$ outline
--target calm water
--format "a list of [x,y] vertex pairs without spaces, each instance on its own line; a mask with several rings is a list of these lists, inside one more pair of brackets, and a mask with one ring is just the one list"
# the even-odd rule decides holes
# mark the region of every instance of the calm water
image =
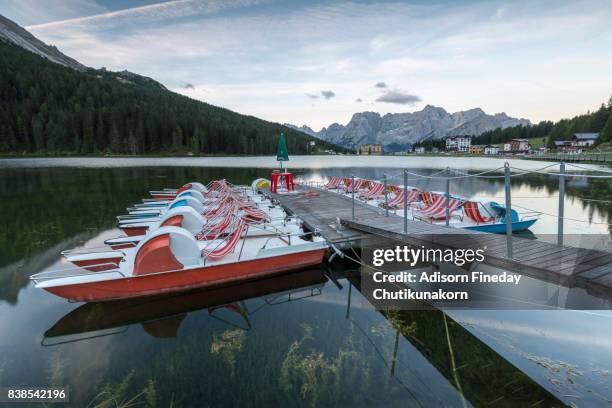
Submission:
[[[612,402],[612,314],[606,311],[456,311],[445,314],[437,310],[376,312],[361,293],[358,275],[351,265],[335,264],[328,270],[315,270],[250,284],[155,299],[98,304],[71,304],[30,286],[28,275],[59,266],[59,251],[81,245],[95,246],[117,233],[114,217],[151,190],[192,181],[226,177],[233,183],[245,183],[267,174],[266,159],[212,159],[217,164],[233,167],[198,167],[189,159],[171,159],[178,166],[148,167],[160,159],[50,159],[0,160],[0,307],[0,386],[69,385],[72,391],[70,406],[85,407],[102,391],[96,402],[112,396],[120,400],[136,397],[142,406],[173,407],[214,406],[530,406],[539,401],[541,406],[605,406]],[[612,218],[610,181],[573,178],[568,182],[566,216],[591,223],[567,222],[566,231],[609,235]],[[557,197],[556,180],[543,174],[513,180],[513,193],[516,204],[556,214]],[[296,170],[308,179],[317,179],[329,174],[374,177],[400,172],[379,162],[344,165],[347,158],[334,158],[317,169],[318,158]],[[472,179],[452,183],[453,193],[503,198],[503,186],[498,179]],[[543,217],[536,225],[538,234],[555,232],[557,227],[553,217]],[[415,163],[416,171],[429,172],[451,165],[429,157],[427,165]],[[472,159],[452,165],[466,169],[497,167],[498,163],[475,163]],[[439,191],[444,186],[434,181],[428,184],[410,183]],[[518,167],[543,167],[542,162],[520,161]],[[338,278],[339,286],[326,278],[330,272]]]

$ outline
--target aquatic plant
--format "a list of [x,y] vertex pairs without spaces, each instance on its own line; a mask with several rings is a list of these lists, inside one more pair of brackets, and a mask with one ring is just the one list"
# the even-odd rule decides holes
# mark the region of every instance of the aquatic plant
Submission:
[[220,336],[215,333],[215,334],[211,343],[211,354],[218,355],[229,365],[231,375],[235,376],[236,354],[244,349],[244,344],[246,337],[245,331],[238,329],[233,330],[225,330]]
[[56,350],[51,354],[50,361],[48,369],[48,384],[51,386],[60,386],[65,383],[64,378],[64,373],[65,365],[61,351],[62,350]]
[[142,406],[150,408],[155,408],[157,399],[156,396],[155,380],[149,379],[143,390],[129,397],[128,393],[132,387],[132,383],[134,376],[134,370],[131,370],[123,380],[115,384],[108,384],[87,404],[86,408],[128,408],[136,406]]

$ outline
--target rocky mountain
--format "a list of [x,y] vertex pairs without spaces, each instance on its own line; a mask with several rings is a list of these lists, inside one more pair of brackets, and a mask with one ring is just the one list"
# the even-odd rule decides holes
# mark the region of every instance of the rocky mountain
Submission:
[[109,71],[104,68],[96,69],[85,66],[74,59],[64,54],[54,46],[46,44],[37,38],[25,29],[6,17],[0,15],[0,39],[18,46],[28,51],[38,55],[50,61],[81,72],[88,72],[93,74],[100,78],[110,78],[125,83],[145,87],[165,90],[166,88],[160,83],[150,78],[127,71],[126,70],[118,72]]
[[518,126],[526,126],[530,124],[529,120],[512,118],[504,113],[499,113],[492,115],[486,114],[482,109],[478,108],[452,113],[448,113],[444,108],[427,105],[423,110],[410,113],[387,114],[383,116],[375,112],[365,112],[355,113],[346,126],[335,123],[316,132],[306,126],[299,127],[293,126],[293,128],[335,144],[349,148],[355,148],[362,144],[373,143],[380,143],[389,151],[398,151],[416,143],[428,139],[439,139],[454,135],[479,135],[488,130]]
[[11,20],[1,15],[0,16],[0,39],[9,42],[38,55],[50,61],[73,69],[79,71],[84,71],[87,69],[84,65],[60,52],[56,47],[48,45],[38,39],[26,30]]

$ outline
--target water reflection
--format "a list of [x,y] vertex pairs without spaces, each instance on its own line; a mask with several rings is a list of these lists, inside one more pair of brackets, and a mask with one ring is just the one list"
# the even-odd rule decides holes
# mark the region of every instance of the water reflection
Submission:
[[[140,324],[151,337],[176,337],[179,328],[187,313],[206,309],[210,315],[233,326],[247,330],[251,328],[249,316],[259,311],[266,306],[271,306],[322,294],[321,290],[327,280],[322,271],[316,269],[300,271],[292,274],[230,286],[185,292],[177,294],[108,302],[91,302],[76,308],[64,316],[45,332],[43,345],[54,345],[83,340],[102,335],[109,335],[109,330],[126,328],[133,324]],[[259,298],[261,304],[254,308],[246,305],[245,300]],[[228,318],[224,316],[224,311],[234,316]],[[239,317],[238,322],[233,322],[233,317]],[[114,333],[124,332],[119,330]]]
[[[4,211],[0,212],[0,351],[0,386],[42,384],[70,385],[74,391],[71,406],[84,407],[102,390],[125,399],[142,393],[143,406],[191,407],[205,401],[210,406],[344,406],[351,405],[466,406],[527,406],[542,401],[539,406],[560,406],[574,401],[580,406],[600,406],[612,398],[609,383],[612,362],[609,357],[610,319],[564,311],[550,316],[537,312],[451,312],[450,317],[438,311],[376,312],[359,290],[357,278],[349,274],[349,282],[342,277],[342,266],[332,267],[342,288],[327,282],[319,294],[296,301],[281,302],[297,295],[294,290],[322,283],[320,271],[298,280],[245,287],[239,292],[188,293],[178,297],[111,304],[72,305],[29,286],[28,275],[56,266],[59,251],[73,246],[98,244],[116,223],[114,217],[142,197],[144,191],[180,184],[186,180],[206,180],[225,177],[235,183],[247,183],[268,171],[254,168],[228,169],[190,167],[88,168],[54,168],[0,168],[0,196]],[[566,216],[609,223],[610,206],[597,200],[611,200],[609,187],[598,180],[568,183]],[[516,182],[516,196],[539,197],[536,205],[556,207],[556,185],[547,178],[530,177]],[[451,187],[464,194],[499,195],[503,190],[499,180],[477,179]],[[358,176],[379,177],[396,169],[354,169]],[[573,366],[568,382],[550,373],[565,364]],[[295,171],[316,177],[341,171],[334,169]],[[547,228],[557,229],[555,223],[539,222]],[[43,338],[46,344],[69,342],[41,348]],[[525,206],[534,205],[534,199],[525,199]],[[579,398],[566,396],[579,393],[586,396]],[[431,190],[444,188],[430,184]]]

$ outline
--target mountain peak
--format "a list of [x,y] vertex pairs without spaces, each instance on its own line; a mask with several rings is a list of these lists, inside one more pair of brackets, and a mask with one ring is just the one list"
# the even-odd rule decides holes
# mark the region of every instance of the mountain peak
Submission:
[[381,144],[391,151],[397,148],[403,148],[425,139],[441,139],[451,135],[463,134],[474,135],[479,135],[488,130],[530,124],[529,120],[512,118],[501,112],[491,116],[478,107],[449,114],[444,108],[428,104],[420,111],[401,113],[388,113],[381,117],[380,113],[369,111],[354,113],[346,126],[335,124],[311,134],[317,137],[336,144],[353,149],[364,143],[377,143]]
[[46,44],[38,39],[32,34],[16,23],[0,14],[0,39],[18,46],[26,50],[45,58],[50,61],[73,69],[79,71],[84,71],[88,68],[59,51],[55,46]]

